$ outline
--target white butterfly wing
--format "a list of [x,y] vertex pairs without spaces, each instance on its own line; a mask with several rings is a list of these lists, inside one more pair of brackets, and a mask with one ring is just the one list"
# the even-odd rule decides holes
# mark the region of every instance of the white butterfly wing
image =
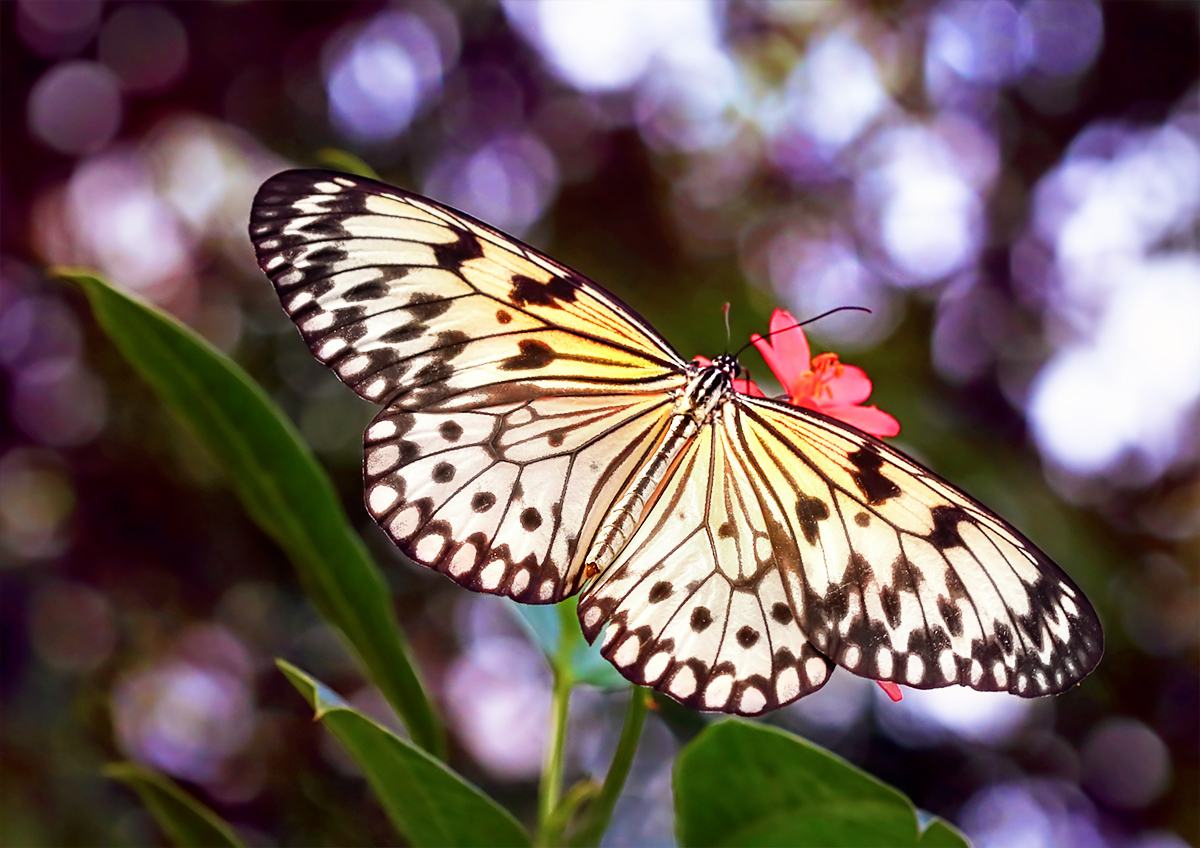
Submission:
[[476,591],[507,595],[525,603],[555,603],[579,590],[586,553],[608,507],[635,476],[667,425],[672,404],[660,393],[605,396],[553,397],[489,407],[445,401],[415,412],[397,404],[384,411],[366,431],[367,507],[375,519],[409,557]]
[[384,405],[404,395],[414,407],[473,391],[482,403],[493,400],[503,386],[511,400],[592,391],[607,395],[625,386],[640,392],[673,387],[685,363],[652,329],[613,296],[585,278],[475,220],[419,196],[371,180],[318,170],[283,171],[263,184],[253,203],[250,230],[260,266],[275,285],[282,303],[316,357],[363,397]]
[[668,393],[684,384],[683,362],[665,341],[621,302],[592,282],[468,216],[382,183],[332,172],[304,170],[280,173],[263,184],[253,204],[250,232],[261,265],[313,353],[359,394],[386,407],[366,433],[366,503],[371,514],[407,555],[471,588],[537,603],[560,600],[578,589],[579,563],[601,518],[658,438],[669,414]]
[[772,401],[741,397],[740,440],[786,517],[789,531],[780,537],[794,543],[778,551],[781,563],[799,563],[805,586],[804,607],[796,611],[817,647],[839,664],[863,676],[927,688],[956,684],[1035,697],[1064,691],[1094,669],[1102,653],[1101,627],[1093,608],[1067,575],[1011,525],[925,468],[882,442],[820,415]]
[[798,570],[783,568],[777,559],[778,536],[786,521],[775,498],[764,495],[756,470],[728,424],[736,418],[736,406],[726,403],[722,423],[705,425],[678,459],[641,526],[619,556],[581,595],[579,614],[586,638],[593,642],[605,627],[602,652],[630,681],[655,687],[693,708],[751,715],[774,709],[822,687],[833,666],[817,649],[795,618],[801,591]]
[[1095,668],[1103,651],[1100,624],[1091,605],[1067,576],[1014,528],[929,471],[881,442],[833,420],[782,403],[739,395],[706,427],[626,550],[583,596],[579,611],[587,637],[594,640],[607,624],[603,652],[630,680],[653,685],[695,707],[750,714],[772,709],[819,687],[825,678],[813,656],[829,659],[861,676],[928,689],[954,684],[1030,697],[1063,692]]

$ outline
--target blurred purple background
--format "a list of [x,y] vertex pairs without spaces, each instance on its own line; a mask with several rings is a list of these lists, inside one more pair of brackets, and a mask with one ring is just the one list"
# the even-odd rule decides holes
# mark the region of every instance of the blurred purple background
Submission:
[[[874,377],[873,401],[902,421],[897,442],[1014,521],[1081,583],[1104,617],[1109,652],[1096,674],[1062,698],[1034,701],[955,689],[913,692],[893,705],[872,684],[840,671],[824,690],[768,718],[844,754],[964,829],[978,846],[1181,846],[1200,842],[1200,18],[1196,3],[1059,0],[940,2],[569,2],[447,3],[34,1],[1,4],[0,361],[6,415],[0,441],[1,842],[14,845],[148,844],[162,838],[130,794],[99,776],[102,763],[129,756],[179,778],[256,844],[385,844],[395,840],[357,772],[270,663],[285,655],[384,721],[396,721],[301,594],[281,552],[251,524],[200,444],[162,409],[99,332],[78,292],[44,276],[47,264],[87,265],[176,314],[248,368],[294,419],[337,481],[351,514],[387,569],[402,622],[454,734],[453,764],[528,820],[547,727],[549,671],[504,602],[471,594],[401,560],[364,515],[360,490],[360,433],[372,410],[311,359],[254,263],[246,232],[250,199],[264,177],[334,146],[360,154],[388,179],[464,209],[551,252],[630,301],[688,356],[725,347],[721,302],[731,301],[734,346],[764,327],[775,305],[806,317],[842,304],[872,308],[820,321],[810,337]],[[653,716],[606,845],[673,845],[669,772],[679,734]],[[625,695],[582,689],[572,704],[570,773],[603,773],[619,730]],[[753,352],[743,357],[758,379],[766,371]]]

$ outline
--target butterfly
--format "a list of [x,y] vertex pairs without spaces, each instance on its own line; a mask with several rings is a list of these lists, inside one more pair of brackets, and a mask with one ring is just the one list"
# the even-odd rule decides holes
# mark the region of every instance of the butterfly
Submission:
[[693,708],[749,715],[770,711],[821,688],[836,665],[862,676],[926,689],[954,684],[1030,697],[1063,692],[1091,672],[1102,654],[1102,630],[1092,606],[1068,576],[1011,525],[915,461],[877,439],[817,412],[733,390],[741,366],[728,354],[704,364],[686,361],[645,320],[598,284],[487,225],[432,200],[368,179],[320,170],[292,170],[266,180],[253,203],[249,232],[260,264],[312,353],[354,391],[383,408],[365,431],[365,508],[405,555],[470,589],[541,605],[576,595],[583,634],[632,682],[652,687]]

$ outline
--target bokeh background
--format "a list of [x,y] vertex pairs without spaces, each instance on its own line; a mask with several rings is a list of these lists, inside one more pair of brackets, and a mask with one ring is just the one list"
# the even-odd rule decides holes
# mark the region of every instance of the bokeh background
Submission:
[[[726,348],[721,303],[729,301],[735,347],[782,305],[802,317],[844,304],[870,306],[813,325],[814,344],[866,369],[876,383],[872,401],[902,421],[896,442],[1010,518],[1074,576],[1101,611],[1108,655],[1084,685],[1057,699],[1030,701],[951,688],[888,701],[874,685],[840,671],[824,690],[767,718],[838,751],[963,828],[979,846],[1180,846],[1200,843],[1200,414],[1200,7],[1193,3],[1073,0],[767,3],[144,2],[38,0],[0,3],[0,366],[5,414],[0,428],[1,834],[7,845],[159,844],[163,839],[129,792],[99,776],[104,762],[131,757],[173,775],[234,823],[253,845],[387,844],[394,839],[361,778],[270,663],[278,655],[300,664],[382,719],[395,721],[304,598],[282,553],[252,525],[202,447],[161,408],[97,329],[78,291],[45,276],[47,264],[85,264],[174,313],[247,367],[297,423],[336,479],[351,514],[387,571],[401,619],[454,736],[453,764],[528,820],[548,724],[549,670],[507,606],[400,561],[360,505],[360,433],[372,410],[311,359],[255,265],[246,232],[250,199],[263,178],[333,147],[356,152],[390,180],[466,210],[541,247],[609,287],[655,323],[686,357]],[[681,731],[653,714],[607,844],[671,845],[670,769]],[[583,689],[572,702],[570,773],[604,773],[627,696]],[[753,351],[742,357],[760,379],[767,371]]]

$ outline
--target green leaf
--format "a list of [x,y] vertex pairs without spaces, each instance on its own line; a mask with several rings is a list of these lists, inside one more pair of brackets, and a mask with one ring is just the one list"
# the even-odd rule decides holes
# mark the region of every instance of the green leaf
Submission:
[[392,822],[413,846],[529,846],[530,837],[512,815],[445,765],[355,710],[317,680],[284,661],[277,659],[277,665],[313,707],[316,716],[341,742],[360,766]]
[[444,750],[444,734],[410,660],[385,581],[347,518],[330,479],[285,415],[243,369],[175,319],[89,273],[75,270],[60,270],[56,273],[82,286],[98,321],[118,349],[172,411],[185,421],[224,468],[244,506],[256,523],[289,554],[307,594],[327,621],[341,631],[405,723],[414,741],[439,756]]
[[[578,625],[575,623],[577,639],[571,658],[571,670],[575,680],[603,689],[620,689],[632,685],[600,653],[600,639],[593,645],[588,645],[578,632]],[[520,622],[553,663],[557,655],[562,629],[557,605],[535,605],[519,604],[509,601]],[[577,598],[571,597],[561,603],[570,607],[573,615],[577,604]]]
[[943,819],[934,817],[922,833],[917,843],[920,848],[969,848],[969,842],[963,834]]
[[910,801],[901,793],[815,745],[779,729],[738,720],[726,720],[706,728],[680,752],[673,769],[677,835],[680,846],[917,846],[919,833],[916,812]]
[[174,845],[202,848],[225,846],[240,848],[243,844],[231,826],[207,807],[189,795],[173,781],[158,772],[131,762],[109,764],[104,770],[105,775],[127,785],[137,793],[145,806]]
[[381,179],[377,172],[361,158],[354,154],[338,148],[326,147],[317,152],[317,159],[322,166],[359,176],[377,180]]

